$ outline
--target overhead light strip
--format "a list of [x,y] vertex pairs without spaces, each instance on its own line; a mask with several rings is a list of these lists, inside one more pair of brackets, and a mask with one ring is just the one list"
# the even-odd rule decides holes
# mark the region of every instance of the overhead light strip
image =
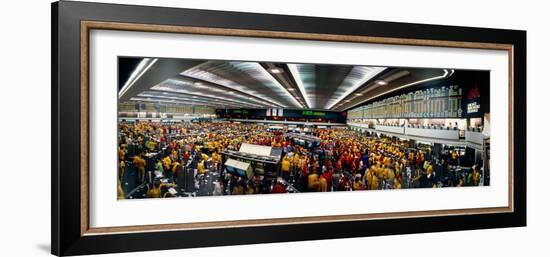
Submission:
[[[202,94],[198,93],[185,89],[179,89],[180,88],[189,87],[190,90],[192,87],[198,87],[192,83],[188,83],[183,81],[172,79],[168,79],[153,87],[150,89],[168,92],[178,93],[191,95],[202,96],[224,100],[234,102],[236,102],[256,107],[264,107],[264,105],[256,104],[235,99],[235,97],[230,98],[216,95],[208,94]],[[242,98],[247,98],[247,100],[256,100],[253,98],[235,94],[234,96]],[[204,87],[204,89],[209,90],[214,90],[205,85],[201,85],[200,87]],[[178,87],[178,89],[171,88],[174,86]],[[215,91],[220,94],[219,90]],[[261,102],[261,104],[266,104],[262,102]],[[221,92],[222,93],[226,92]]]
[[[272,74],[267,71],[258,63],[252,63],[254,69],[258,71],[260,73],[254,74],[249,74],[253,77],[258,80],[265,80],[269,81],[271,85],[275,85],[279,90],[285,94],[286,94],[287,98],[291,99],[294,103],[296,107],[303,108],[303,107],[293,95],[283,86],[279,83],[279,81],[274,78]],[[279,71],[277,74],[282,72]]]
[[163,102],[167,103],[178,104],[185,104],[189,105],[191,102],[195,102],[203,104],[205,103],[209,103],[210,102],[198,99],[189,99],[185,100],[181,99],[179,100],[162,98],[162,97],[146,95],[137,95],[139,96],[133,97],[129,100],[140,101]]
[[152,65],[158,61],[157,57],[153,59],[149,58],[143,58],[138,65],[134,70],[119,92],[118,97],[121,98],[134,84]]
[[301,93],[305,100],[308,109],[312,107],[312,105],[307,94],[299,71],[296,64],[290,64],[290,63],[286,65],[289,69]]
[[[179,101],[175,101],[159,99],[146,98],[142,97],[134,97],[130,98],[130,101],[143,102],[153,102],[158,103],[173,104],[192,105],[196,105],[198,104],[207,106],[216,107],[208,102],[201,101],[197,100],[192,100],[191,102],[187,101],[188,102]],[[224,106],[230,106],[241,107],[243,106],[237,105],[221,105]]]
[[185,97],[179,96],[159,95],[157,94],[145,92],[138,95],[138,97],[151,97],[165,99],[175,100],[184,102],[185,101],[192,101],[211,102],[223,104],[230,105],[250,106],[249,105],[243,104],[239,104],[232,102],[224,100],[215,99],[215,100],[198,96],[183,96]]
[[186,90],[170,89],[172,88],[162,87],[156,87],[151,89],[166,92],[176,93],[183,94],[200,97],[205,97],[217,99],[241,104],[258,108],[260,108],[264,106],[244,102],[233,99],[212,95],[205,95],[193,93]]

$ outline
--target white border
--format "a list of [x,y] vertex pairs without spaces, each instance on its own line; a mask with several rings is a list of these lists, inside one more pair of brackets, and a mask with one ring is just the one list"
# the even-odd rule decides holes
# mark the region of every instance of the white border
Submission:
[[[90,227],[101,227],[257,219],[413,211],[492,207],[506,207],[508,203],[508,52],[501,50],[487,50],[331,42],[174,34],[161,33],[91,30],[90,38]],[[116,201],[116,177],[117,157],[116,153],[117,95],[117,56],[136,56],[213,59],[344,64],[387,66],[428,67],[464,69],[479,69],[490,70],[491,94],[491,186],[487,187],[377,191],[297,194],[285,195],[266,195],[136,200]]]

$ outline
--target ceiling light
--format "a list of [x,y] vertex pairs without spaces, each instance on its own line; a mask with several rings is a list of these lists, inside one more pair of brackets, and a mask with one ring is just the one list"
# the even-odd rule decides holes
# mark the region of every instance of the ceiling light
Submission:
[[309,97],[307,93],[297,65],[295,64],[287,64],[288,69],[289,67],[290,72],[294,79],[306,103],[307,108],[311,108],[312,106],[311,102],[309,101]]
[[362,96],[364,94],[360,93],[355,93],[356,96]]
[[142,59],[138,65],[134,70],[119,92],[118,97],[121,98],[126,92],[129,88],[133,86],[133,85],[153,64],[157,62],[158,59],[157,59],[146,58]]
[[282,69],[278,68],[270,68],[269,71],[270,72],[273,74],[279,74],[283,72]]
[[292,88],[287,88],[288,91],[294,91],[296,89]]
[[[188,90],[182,89],[187,85],[193,83],[188,83],[184,81],[173,79],[168,79],[152,87],[151,89],[171,93],[177,93],[189,95],[197,95],[198,93],[192,90]],[[200,96],[212,97],[211,98],[227,100],[227,101],[236,102],[253,106],[257,108],[262,107],[262,105],[241,101],[235,98],[233,99],[226,98],[218,95],[208,94],[200,92]],[[205,85],[206,83],[203,82],[203,86],[209,90],[213,89]],[[237,94],[233,95],[242,98],[246,98],[245,96],[241,96]],[[224,93],[226,92],[228,91],[224,91]]]
[[194,82],[194,85],[198,86],[202,86],[204,84],[202,82],[196,81],[198,82]]
[[[277,80],[258,63],[254,62],[229,62],[237,69],[243,71],[266,86],[277,92],[280,96],[286,95],[286,98],[291,101],[294,102],[295,106],[299,106],[294,96],[288,92],[278,80]],[[283,70],[275,67],[268,70],[274,73],[282,73]],[[287,106],[281,104],[271,99],[271,104],[278,105],[282,108],[286,108]],[[251,95],[257,96],[257,94],[249,93]]]
[[383,80],[379,80],[376,82],[378,85],[383,85],[381,86],[386,85],[389,84],[385,81]]

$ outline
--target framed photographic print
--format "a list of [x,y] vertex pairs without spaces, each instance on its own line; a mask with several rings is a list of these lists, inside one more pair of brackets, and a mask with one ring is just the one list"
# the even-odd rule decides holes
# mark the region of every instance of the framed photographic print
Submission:
[[323,18],[61,1],[52,4],[52,254],[72,255],[352,237],[526,226],[526,31]]

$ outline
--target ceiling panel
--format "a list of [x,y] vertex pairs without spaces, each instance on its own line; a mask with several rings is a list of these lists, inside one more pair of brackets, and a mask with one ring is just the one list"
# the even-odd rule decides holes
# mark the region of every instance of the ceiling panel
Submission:
[[180,75],[191,78],[204,81],[223,86],[232,90],[258,98],[268,102],[270,107],[295,108],[299,108],[303,106],[263,67],[259,63],[253,62],[213,61],[208,61],[189,69],[183,71]]
[[239,92],[225,90],[225,89],[211,85],[207,83],[198,81],[194,81],[187,79],[183,79],[179,77],[168,79],[150,89],[163,92],[176,93],[190,95],[199,97],[202,96],[214,99],[229,101],[245,105],[254,108],[260,108],[265,107],[266,102],[258,100],[252,97]]
[[235,101],[209,97],[203,95],[183,94],[170,92],[152,91],[147,91],[140,94],[136,97],[147,98],[155,100],[157,99],[175,102],[183,102],[188,104],[197,102],[203,104],[214,107],[219,106],[228,106],[248,108],[255,108],[247,104],[240,103]]
[[179,59],[152,59],[144,58],[133,72],[126,71],[130,78],[120,88],[119,97],[120,101],[136,101],[186,104],[193,103],[222,108],[305,108],[327,110],[345,110],[386,93],[401,89],[407,86],[412,86],[432,78],[442,78],[450,74],[441,69],[419,68],[394,68],[367,66],[317,64],[297,64],[226,61],[215,60],[211,61]]

